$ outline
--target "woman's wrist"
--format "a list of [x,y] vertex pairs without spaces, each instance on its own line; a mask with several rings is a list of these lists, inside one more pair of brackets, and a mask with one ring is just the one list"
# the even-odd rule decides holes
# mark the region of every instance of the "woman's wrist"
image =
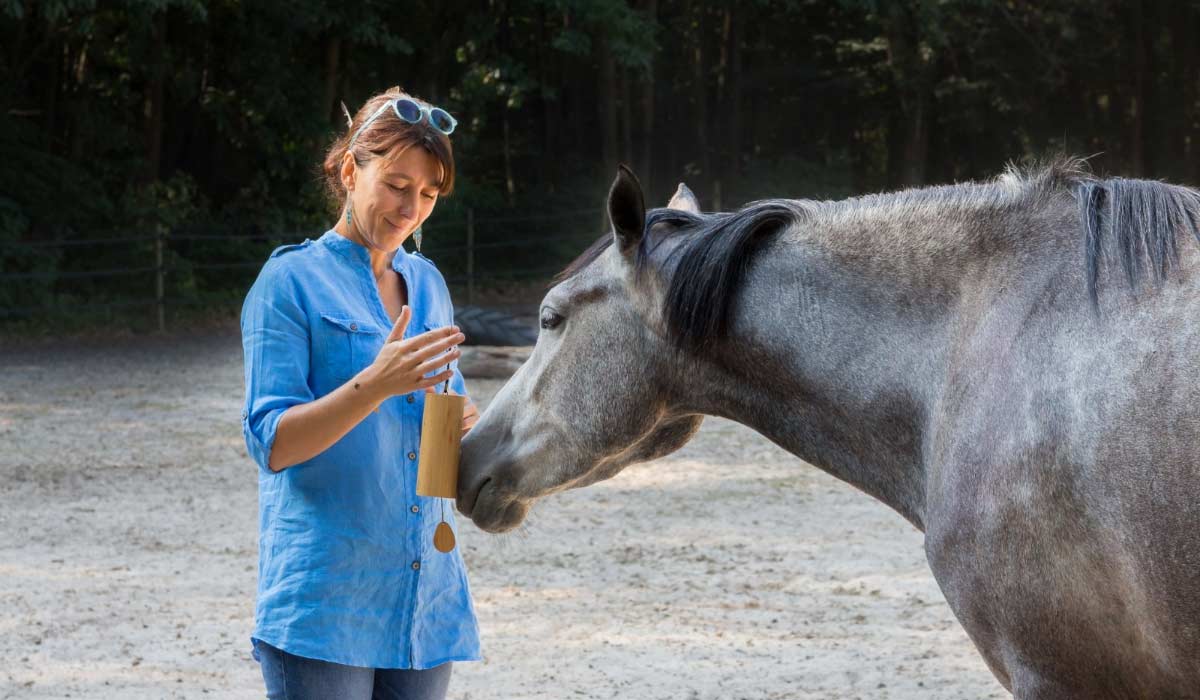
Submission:
[[382,383],[374,365],[370,365],[357,373],[348,383],[355,394],[359,399],[368,403],[372,409],[376,408],[390,396],[387,392]]

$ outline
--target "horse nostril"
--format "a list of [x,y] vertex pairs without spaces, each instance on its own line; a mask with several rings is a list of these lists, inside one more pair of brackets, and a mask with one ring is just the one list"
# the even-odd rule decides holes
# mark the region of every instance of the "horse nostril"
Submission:
[[471,517],[471,514],[478,502],[479,497],[484,487],[491,481],[491,477],[487,477],[481,481],[477,487],[468,491],[460,496],[457,503],[458,509],[464,516]]

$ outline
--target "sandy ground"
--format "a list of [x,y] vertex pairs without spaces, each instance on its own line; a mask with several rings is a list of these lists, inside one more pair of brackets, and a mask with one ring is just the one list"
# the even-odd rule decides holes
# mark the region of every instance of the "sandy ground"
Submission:
[[[692,444],[667,459],[631,468],[609,482],[549,499],[536,506],[526,528],[495,538],[464,524],[460,538],[479,612],[486,661],[456,666],[450,696],[464,700],[515,698],[1007,698],[953,618],[923,560],[920,534],[889,509],[793,458],[746,428],[711,418]],[[241,354],[237,336],[223,333],[0,349],[0,698],[263,698],[261,676],[249,648],[256,570],[256,474],[240,436]],[[483,406],[500,385],[498,381],[474,381],[470,389]]]

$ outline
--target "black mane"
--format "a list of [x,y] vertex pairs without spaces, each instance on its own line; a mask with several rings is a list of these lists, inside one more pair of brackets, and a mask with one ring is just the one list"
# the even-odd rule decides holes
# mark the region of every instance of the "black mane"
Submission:
[[[748,265],[758,246],[765,238],[802,219],[808,213],[798,202],[790,200],[764,200],[750,204],[736,212],[695,215],[668,209],[653,209],[647,216],[647,233],[656,223],[667,222],[677,227],[671,238],[683,235],[687,237],[672,256],[672,268],[664,302],[664,313],[668,329],[681,348],[698,352],[708,343],[725,338],[728,333],[729,317]],[[644,265],[653,244],[650,235],[645,235],[637,259],[638,265]]]
[[[641,273],[649,265],[654,250],[664,239],[655,240],[652,232],[657,223],[673,224],[670,239],[684,238],[670,259],[672,272],[664,303],[665,318],[672,336],[683,349],[695,351],[727,334],[729,314],[749,261],[758,243],[766,236],[799,219],[806,211],[797,200],[762,200],[731,213],[698,214],[666,208],[647,211],[644,234],[634,257],[635,268]],[[555,284],[572,277],[600,256],[613,242],[610,234],[599,239],[555,277]]]
[[1102,263],[1115,262],[1120,265],[1131,289],[1136,290],[1139,286],[1147,260],[1152,280],[1158,285],[1165,281],[1168,271],[1179,263],[1177,237],[1190,233],[1200,241],[1200,191],[1155,181],[1112,178],[1105,180],[1084,180],[1075,185],[1080,219],[1084,231],[1088,292],[1094,307],[1098,307],[1098,285]]

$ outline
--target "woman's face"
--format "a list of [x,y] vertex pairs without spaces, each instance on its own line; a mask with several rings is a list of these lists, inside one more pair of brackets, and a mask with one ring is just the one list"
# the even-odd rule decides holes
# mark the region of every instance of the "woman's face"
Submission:
[[364,166],[357,166],[349,153],[344,160],[342,174],[347,190],[352,213],[351,233],[360,233],[368,247],[389,251],[397,249],[428,217],[436,204],[441,183],[442,169],[437,159],[424,148],[416,145],[397,146],[393,152],[371,160]]

